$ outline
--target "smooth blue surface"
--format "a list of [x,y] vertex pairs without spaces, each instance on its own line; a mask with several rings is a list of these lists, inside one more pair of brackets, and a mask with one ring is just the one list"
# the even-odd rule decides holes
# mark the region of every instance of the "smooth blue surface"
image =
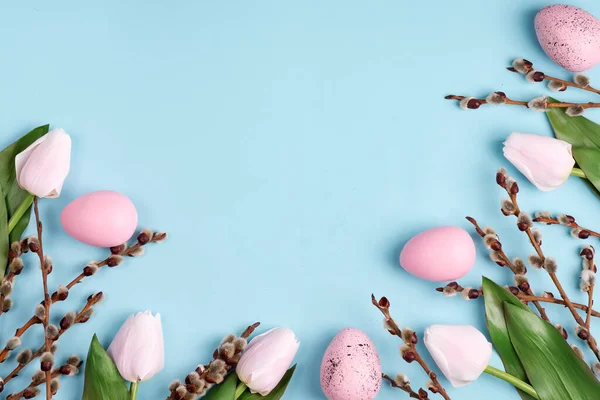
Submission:
[[[473,324],[485,332],[482,302],[444,298],[434,291],[436,284],[415,279],[398,266],[399,249],[414,233],[439,225],[458,225],[469,229],[465,214],[497,228],[508,254],[526,256],[532,251],[512,221],[499,214],[501,191],[494,183],[495,169],[508,163],[502,158],[501,143],[511,131],[551,134],[544,114],[508,107],[465,112],[442,97],[450,93],[484,96],[493,90],[505,90],[511,97],[528,99],[548,91],[504,70],[514,57],[527,57],[546,73],[569,79],[570,75],[546,58],[535,40],[532,17],[548,1],[294,1],[41,1],[21,0],[0,4],[0,145],[6,145],[35,126],[48,122],[71,133],[74,142],[72,170],[60,199],[43,201],[42,210],[48,233],[45,243],[56,264],[50,286],[66,283],[90,260],[103,258],[107,252],[80,244],[65,235],[57,219],[63,207],[80,194],[99,189],[119,190],[131,197],[139,209],[140,225],[170,232],[169,243],[149,247],[146,256],[98,274],[73,290],[67,302],[52,308],[55,316],[80,307],[90,293],[103,290],[107,298],[87,324],[72,329],[61,342],[59,361],[73,352],[84,356],[94,331],[106,346],[128,314],[147,309],[162,313],[166,344],[166,368],[151,381],[140,386],[140,399],[165,399],[169,382],[208,360],[222,336],[258,320],[264,329],[279,325],[294,329],[302,343],[297,358],[299,367],[285,399],[322,399],[318,370],[323,352],[335,333],[348,325],[367,331],[379,350],[385,373],[407,372],[416,387],[427,381],[416,365],[406,365],[398,354],[399,341],[383,331],[381,314],[370,304],[370,293],[389,296],[396,320],[419,331],[434,323]],[[600,201],[575,177],[556,192],[540,193],[520,175],[523,205],[524,209],[574,213],[584,224],[600,228]],[[8,339],[41,299],[41,277],[34,259],[28,257],[26,270],[16,283],[15,308],[0,319],[0,341]],[[559,227],[544,227],[544,246],[558,259],[564,284],[581,303],[585,295],[577,292],[580,244]],[[515,392],[505,383],[486,376],[468,387],[448,390],[453,398],[517,399]],[[461,283],[478,286],[482,273],[508,285],[511,275],[490,262],[479,240],[477,265]],[[57,399],[80,399],[83,379],[65,378]],[[543,272],[531,271],[533,288],[550,289],[552,284]],[[548,307],[549,315],[572,331],[573,323],[560,308]],[[23,388],[35,368],[32,364],[4,393]],[[26,345],[39,346],[42,331],[37,326],[24,336]],[[377,399],[402,398],[406,395],[385,385]],[[582,0],[572,2],[600,16],[600,3]],[[559,98],[590,101],[595,97],[570,91]],[[5,375],[15,364],[11,358],[0,370]],[[589,72],[593,82],[600,77],[598,69]],[[589,111],[589,116],[600,120],[600,111]]]

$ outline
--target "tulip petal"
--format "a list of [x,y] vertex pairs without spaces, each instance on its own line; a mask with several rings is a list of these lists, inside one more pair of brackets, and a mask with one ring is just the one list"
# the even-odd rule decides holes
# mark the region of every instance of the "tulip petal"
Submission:
[[70,167],[71,140],[69,135],[62,129],[55,129],[50,132],[35,142],[29,147],[15,158],[15,165],[17,176],[17,181],[22,188],[39,197],[44,198],[54,198],[59,196],[64,182],[68,174]]
[[464,386],[478,378],[486,367],[492,355],[492,346],[478,330],[471,326],[447,325],[434,325],[426,329],[424,340],[426,346],[439,368],[454,387]]
[[123,325],[115,337],[108,350],[108,352],[117,367],[123,378],[131,382],[136,382],[148,380],[153,376],[164,368],[164,342],[160,314],[154,316],[148,311],[130,317]]
[[567,180],[574,165],[575,161],[572,155],[572,148],[570,144],[561,140],[549,137],[531,134],[512,133],[507,139],[504,144],[504,156],[539,189],[543,191],[549,191],[554,189],[561,185]]
[[252,393],[258,393],[264,396],[271,392],[278,384],[290,366],[299,346],[299,344],[292,330],[285,328],[276,328],[254,338],[247,346],[237,366],[236,371],[241,380],[247,385]]

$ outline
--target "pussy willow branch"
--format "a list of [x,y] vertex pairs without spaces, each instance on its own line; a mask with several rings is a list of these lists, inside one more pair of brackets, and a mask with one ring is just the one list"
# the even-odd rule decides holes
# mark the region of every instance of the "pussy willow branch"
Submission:
[[391,316],[389,311],[390,303],[386,297],[382,297],[378,302],[373,294],[371,295],[372,304],[384,315],[386,322],[390,328],[389,332],[403,340],[406,345],[414,356],[414,361],[416,361],[426,373],[431,381],[437,392],[446,400],[450,400],[450,398],[446,391],[439,381],[435,372],[432,371],[419,353],[414,342],[405,340],[402,334],[402,331]]
[[[514,275],[518,274],[515,266],[511,260],[507,255],[503,249],[501,242],[500,242],[499,237],[492,246],[492,251],[495,251],[506,265],[512,271]],[[538,300],[532,300],[532,302],[540,314],[543,319],[549,322],[549,319],[544,308]],[[480,227],[475,219],[471,217],[465,217],[469,222],[474,225],[476,231],[480,237],[485,238],[486,234]],[[529,287],[524,293],[530,296],[534,296],[533,290]]]
[[[511,214],[518,219],[521,211],[517,201],[517,194],[519,191],[517,182],[507,177],[505,171],[500,170],[496,177],[497,184],[505,190],[509,196],[514,206],[514,210]],[[547,271],[549,275],[565,304],[578,324],[584,328],[586,322],[579,316],[562,285],[558,277],[554,271]],[[547,260],[540,245],[534,237],[530,226],[526,224],[520,224],[519,229],[525,232],[528,237],[530,242],[540,259],[542,267]],[[590,334],[586,340],[590,348],[594,353],[600,362],[600,351],[594,337]]]
[[[56,343],[65,332],[76,324],[86,323],[90,316],[89,312],[93,306],[99,303],[103,298],[103,293],[101,292],[96,293],[96,294],[89,296],[84,306],[76,315],[75,319],[72,324],[64,328],[61,325],[58,335],[51,343]],[[20,364],[16,367],[3,379],[4,385],[16,377],[17,377],[21,370],[25,368],[29,363],[42,355],[45,350],[45,345],[43,345],[35,351],[28,362]]]
[[[544,73],[540,71],[535,71],[538,73],[535,80],[539,82],[543,81],[556,82],[561,83],[564,87],[562,91],[566,90],[566,87],[571,87],[591,92],[593,93],[600,94],[600,90],[596,89],[589,85],[585,86],[580,85],[574,82],[569,81],[549,76]],[[533,70],[533,63],[527,60],[523,60],[523,68],[525,68],[524,73],[528,73]],[[512,72],[519,73],[514,67],[507,67],[507,71],[508,70]]]
[[[584,109],[596,108],[600,108],[600,103],[590,102],[584,103],[562,102],[548,102],[545,106],[547,108],[560,108],[581,107]],[[472,98],[471,106],[466,108],[473,109],[477,109],[482,105],[491,104],[486,99],[476,98]],[[529,108],[529,101],[524,101],[514,100],[506,97],[504,103],[505,104],[521,106]],[[469,96],[451,95],[447,95],[445,99],[450,100],[454,100],[461,101]],[[504,93],[502,92],[496,92],[499,93]]]
[[[150,238],[142,237],[142,234],[138,235],[137,242],[121,251],[119,251],[116,255],[127,256],[132,256],[148,243],[159,243],[165,240],[167,235],[166,233],[154,233]],[[30,327],[43,322],[34,315],[29,320],[16,330],[15,337],[21,337]],[[75,277],[66,287],[70,289],[74,286],[82,281],[87,275],[84,267],[84,272]],[[100,269],[114,260],[115,253],[113,253],[102,261],[94,264]],[[7,358],[11,350],[6,347],[0,351],[0,363],[3,363]],[[54,303],[61,301],[56,292],[51,295],[51,302]],[[113,248],[115,252],[117,248]]]
[[385,380],[389,382],[392,387],[397,388],[404,391],[404,392],[408,393],[410,398],[421,399],[426,399],[427,397],[427,393],[423,389],[419,389],[419,392],[421,392],[421,396],[416,392],[414,391],[409,383],[401,385],[399,385],[396,381],[386,374],[383,374],[382,377]]
[[[566,304],[564,300],[551,297],[538,296],[525,294],[516,287],[512,286],[507,289],[523,302],[526,303],[536,301],[543,303],[562,305],[566,308]],[[592,317],[600,317],[600,312],[591,309],[591,312],[588,306],[578,303],[571,303],[574,307],[587,313],[589,310]],[[456,282],[450,282],[447,286],[451,285],[456,293],[461,293],[466,289]],[[484,292],[476,289],[471,290],[477,290],[477,295],[469,298],[472,299],[484,296]],[[444,292],[444,287],[439,287],[435,290],[442,293]]]
[[[45,260],[43,248],[43,237],[42,239],[43,228],[38,207],[38,197],[34,196],[33,204],[34,208],[39,246],[36,252],[39,257],[43,283],[45,315],[42,321],[44,329],[45,347],[45,351],[49,353],[51,352],[51,341],[46,333],[49,324],[50,316],[50,310],[51,302],[48,287],[48,269]],[[51,370],[52,364],[47,371],[42,365],[42,369],[45,370],[46,380],[46,400],[52,400],[51,382],[52,379],[51,374]]]
[[[9,282],[12,284],[10,285],[14,284],[14,281],[16,277],[16,274],[11,271],[9,271],[4,277],[2,280],[2,283]],[[3,307],[5,299],[6,301],[7,296],[6,296],[2,293],[0,293],[0,316],[4,314],[5,313],[4,306]]]
[[533,219],[534,222],[542,223],[548,225],[563,225],[573,229],[577,229],[578,237],[582,239],[586,239],[590,236],[600,238],[600,233],[587,228],[581,226],[576,222],[575,218],[569,215],[564,215],[564,222],[559,221],[559,219],[554,217],[548,216],[539,216]]
[[[23,398],[28,399],[32,398],[37,396],[37,387],[43,382],[37,382],[32,379],[31,383],[24,389],[22,391],[8,395],[6,399],[9,400],[18,400]],[[72,369],[75,368],[77,373],[83,363],[82,361],[77,365],[73,365],[67,363],[52,370],[51,375],[53,380],[62,376],[72,376]],[[52,394],[56,394],[56,390]]]
[[[189,376],[192,374],[188,374],[185,380],[185,385],[181,384],[177,381],[175,381],[179,384],[171,385],[170,393],[166,400],[175,400],[188,399],[187,395],[192,395],[192,398],[196,398],[196,391],[193,382],[190,381]],[[196,380],[203,380],[210,381],[210,365],[213,361],[222,360],[223,356],[218,347],[214,352],[212,361],[205,365],[200,365],[193,373],[197,373]],[[223,360],[225,363],[224,370],[225,368],[225,373],[234,368],[241,353],[237,352],[231,359]],[[240,336],[243,339],[248,339],[260,324],[260,322],[256,322],[246,328]],[[182,395],[177,390],[180,386],[184,386],[186,394]],[[208,382],[212,384],[213,382]]]
[[[593,300],[593,296],[594,292],[595,282],[592,282],[589,287],[587,291],[588,297],[588,309],[586,314],[585,325],[586,330],[589,332],[591,328],[591,313],[594,301]],[[589,257],[589,266],[590,270],[595,271],[596,269],[594,261],[593,251],[590,259]]]

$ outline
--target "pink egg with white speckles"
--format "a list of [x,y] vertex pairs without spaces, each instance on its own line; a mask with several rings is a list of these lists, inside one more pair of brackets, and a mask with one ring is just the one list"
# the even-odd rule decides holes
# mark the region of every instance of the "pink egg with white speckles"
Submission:
[[548,56],[555,62],[569,71],[578,72],[588,70],[600,62],[600,22],[591,14],[579,8],[569,5],[550,5],[539,11],[535,18],[535,28],[539,43]]
[[381,377],[382,373],[379,356],[374,345],[367,335],[360,330],[352,328],[345,328],[336,335],[327,348],[321,364],[321,387],[328,400],[373,400],[381,388]]
[[420,278],[432,281],[446,281],[461,278],[469,272],[475,263],[476,253],[475,245],[469,233],[459,227],[445,226],[431,229],[423,232],[410,239],[405,245],[400,254],[400,264],[408,272]]
[[110,247],[120,245],[132,237],[137,225],[137,211],[131,200],[123,194],[112,191],[97,191],[79,197],[66,206],[60,216],[61,223],[66,232],[76,239],[90,245],[102,247]]

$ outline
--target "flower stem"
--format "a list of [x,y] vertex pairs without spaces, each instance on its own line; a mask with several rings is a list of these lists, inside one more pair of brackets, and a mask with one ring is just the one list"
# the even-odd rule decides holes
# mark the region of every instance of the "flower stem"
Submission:
[[525,382],[522,381],[514,376],[507,373],[501,370],[488,365],[485,369],[484,372],[490,375],[494,376],[503,380],[507,382],[538,400],[539,400],[539,396],[533,387]]
[[587,177],[583,170],[579,168],[573,168],[571,172],[571,175],[581,178],[587,179]]
[[34,195],[28,193],[27,196],[14,212],[10,219],[8,223],[8,233],[10,234],[16,226],[21,218],[32,204],[33,203]]
[[237,385],[235,393],[234,400],[236,400],[244,393],[247,388],[247,385],[243,382],[239,381],[241,382]]
[[130,400],[136,400],[138,391],[138,382],[131,382],[129,392],[129,396]]

